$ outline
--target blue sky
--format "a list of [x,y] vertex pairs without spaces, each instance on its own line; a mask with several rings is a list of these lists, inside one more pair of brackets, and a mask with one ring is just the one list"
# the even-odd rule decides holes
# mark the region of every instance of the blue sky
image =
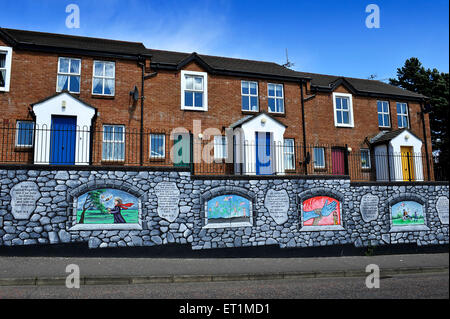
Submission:
[[[362,1],[358,0],[322,1],[210,0],[187,1],[177,0],[68,0],[0,0],[2,4],[0,14],[0,26],[4,27],[133,41],[143,42],[149,48],[199,53],[285,63],[285,48],[289,49],[289,59],[295,64],[293,68],[300,71],[365,78],[374,73],[381,80],[395,76],[397,67],[401,67],[406,59],[413,56],[418,57],[426,67],[435,68],[443,72],[449,72],[449,2],[445,0],[422,1],[412,0],[381,1],[377,0]],[[372,2],[380,7],[381,29],[368,29],[365,25],[366,16],[365,7]],[[68,29],[65,25],[66,16],[65,7],[71,3],[79,5],[81,25],[79,29]]]

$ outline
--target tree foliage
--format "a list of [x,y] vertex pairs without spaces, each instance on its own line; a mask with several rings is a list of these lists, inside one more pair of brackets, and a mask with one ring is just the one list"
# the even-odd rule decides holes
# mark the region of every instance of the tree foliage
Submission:
[[440,163],[445,163],[450,159],[449,152],[448,122],[449,114],[449,73],[444,73],[440,72],[436,69],[428,69],[424,68],[418,58],[413,57],[405,61],[403,67],[397,69],[397,79],[390,79],[390,84],[401,87],[410,91],[422,94],[428,97],[431,108],[429,115],[433,150],[435,154],[439,154],[439,159]]
[[80,217],[79,223],[84,223],[85,215],[87,210],[92,209],[96,209],[103,213],[106,212],[106,208],[103,204],[101,200],[101,194],[105,192],[105,190],[99,189],[101,190],[90,191],[87,195],[85,201],[83,205],[82,213]]

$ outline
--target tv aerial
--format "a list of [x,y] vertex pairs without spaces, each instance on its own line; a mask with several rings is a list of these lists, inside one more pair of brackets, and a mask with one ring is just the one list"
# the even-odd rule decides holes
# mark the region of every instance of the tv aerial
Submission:
[[286,47],[286,63],[281,66],[283,66],[287,68],[290,68],[294,66],[295,64],[289,61],[288,53],[288,49]]

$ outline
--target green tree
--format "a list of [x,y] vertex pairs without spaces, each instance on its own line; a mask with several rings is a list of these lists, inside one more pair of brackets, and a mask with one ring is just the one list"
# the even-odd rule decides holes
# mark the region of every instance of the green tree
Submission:
[[412,57],[406,61],[403,67],[397,69],[397,79],[390,79],[390,84],[401,87],[410,91],[422,94],[428,97],[431,108],[429,115],[433,152],[439,154],[439,162],[443,164],[450,160],[449,147],[448,125],[449,117],[449,73],[444,73],[440,72],[436,69],[425,69],[422,65],[418,58]]
[[101,201],[101,197],[100,199],[101,194],[105,192],[105,190],[96,190],[94,191],[90,191],[87,195],[84,203],[82,208],[82,212],[78,223],[84,223],[86,211],[90,209],[96,209],[102,211],[100,212],[104,212],[107,210]]

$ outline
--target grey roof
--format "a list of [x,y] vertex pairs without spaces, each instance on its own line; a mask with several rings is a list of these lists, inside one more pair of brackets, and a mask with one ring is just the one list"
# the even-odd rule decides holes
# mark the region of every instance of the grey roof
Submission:
[[70,50],[96,52],[100,54],[106,54],[136,57],[141,55],[146,56],[152,55],[152,66],[159,68],[179,69],[194,59],[213,72],[220,74],[240,76],[255,76],[292,81],[299,81],[303,79],[311,80],[312,88],[319,91],[332,91],[341,84],[345,85],[357,94],[363,94],[373,96],[390,96],[401,97],[418,100],[426,97],[420,94],[408,91],[379,81],[346,77],[294,71],[276,63],[198,54],[148,49],[141,43],[57,34],[0,28],[0,36],[5,37],[20,48],[31,49],[42,49],[53,50],[57,52]]
[[214,70],[219,71],[225,71],[238,72],[285,77],[290,77],[298,79],[306,78],[298,72],[292,70],[273,62],[268,62],[224,57],[214,56],[192,53],[186,53],[149,49],[148,51],[152,56],[152,64],[163,64],[175,67],[194,55],[196,55],[210,67]]
[[113,40],[77,36],[30,31],[0,28],[0,35],[2,31],[13,40],[16,44],[28,46],[37,46],[51,48],[63,48],[79,50],[95,51],[119,54],[132,55],[148,54],[145,47],[142,43]]
[[297,72],[304,76],[311,78],[311,85],[317,88],[324,88],[333,90],[335,87],[335,85],[340,83],[340,80],[344,80],[353,88],[358,92],[378,94],[386,95],[401,96],[412,98],[416,98],[421,99],[426,98],[426,96],[410,91],[376,80],[362,79],[340,76],[327,75],[303,72]]
[[254,115],[250,115],[246,116],[233,123],[228,127],[230,128],[234,128],[239,127],[246,122],[254,117]]
[[252,115],[248,115],[231,124],[229,127],[235,129],[233,128],[239,127],[245,123],[246,123],[264,114],[276,122],[285,127],[287,127],[286,125],[275,118],[271,116],[271,115],[264,111],[261,111],[260,113]]
[[391,141],[391,140],[395,138],[405,131],[408,131],[408,133],[419,139],[415,134],[411,133],[408,129],[404,128],[392,131],[382,131],[375,136],[369,139],[370,144],[374,145],[375,144],[380,144]]
[[[400,88],[380,81],[339,76],[294,71],[276,63],[231,58],[198,54],[198,57],[214,70],[225,70],[237,72],[244,72],[277,76],[290,77],[300,79],[311,79],[311,84],[313,88],[333,91],[340,83],[345,82],[357,93],[363,93],[378,96],[376,95],[396,96],[415,99],[427,98],[423,95]],[[187,53],[149,49],[148,51],[152,56],[152,64],[169,65],[175,67],[196,53]]]

